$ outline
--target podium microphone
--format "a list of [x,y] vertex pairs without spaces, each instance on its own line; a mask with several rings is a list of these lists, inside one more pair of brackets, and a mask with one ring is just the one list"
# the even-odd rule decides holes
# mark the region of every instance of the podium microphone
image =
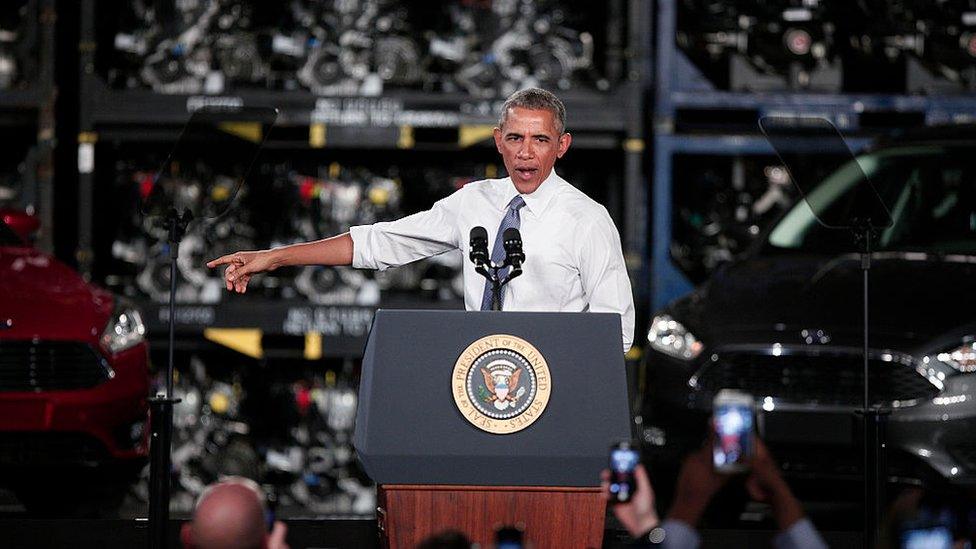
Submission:
[[512,227],[505,230],[503,234],[503,244],[506,255],[505,263],[512,267],[513,274],[521,269],[521,265],[525,260],[525,255],[523,249],[521,236],[518,229]]
[[470,234],[470,246],[469,257],[476,267],[482,267],[489,262],[488,241],[488,236],[487,231],[484,227],[476,226],[471,229]]

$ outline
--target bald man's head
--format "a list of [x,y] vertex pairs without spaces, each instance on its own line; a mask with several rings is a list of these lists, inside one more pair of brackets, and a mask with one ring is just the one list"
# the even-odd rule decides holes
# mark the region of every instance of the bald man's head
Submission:
[[261,549],[266,545],[266,537],[264,504],[260,490],[255,483],[246,479],[233,479],[216,484],[206,490],[200,497],[191,523],[184,525],[182,535],[184,546],[198,549]]

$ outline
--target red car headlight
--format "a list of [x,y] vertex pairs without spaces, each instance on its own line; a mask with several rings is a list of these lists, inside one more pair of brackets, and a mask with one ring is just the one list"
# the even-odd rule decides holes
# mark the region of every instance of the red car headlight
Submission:
[[114,354],[128,349],[145,341],[146,328],[141,315],[139,311],[131,306],[124,305],[117,307],[101,336],[101,343],[104,348]]

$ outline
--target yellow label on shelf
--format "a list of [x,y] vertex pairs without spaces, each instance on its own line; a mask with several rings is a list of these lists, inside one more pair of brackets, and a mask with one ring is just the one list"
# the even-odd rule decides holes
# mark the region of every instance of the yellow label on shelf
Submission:
[[490,125],[466,125],[462,124],[459,128],[458,139],[458,145],[463,148],[473,145],[491,138],[493,135],[494,126]]
[[640,152],[644,151],[645,147],[645,142],[643,139],[635,138],[625,139],[623,146],[624,150],[630,152]]
[[244,328],[206,328],[204,331],[204,337],[209,340],[251,357],[254,358],[263,358],[262,334],[262,330],[258,329]]
[[407,149],[415,147],[415,141],[413,131],[413,127],[408,125],[400,125],[400,131],[397,143],[397,147]]
[[308,360],[319,360],[322,356],[322,334],[317,332],[307,332],[305,335],[304,358]]
[[309,145],[313,148],[321,148],[325,147],[326,141],[326,127],[324,123],[312,123],[309,128]]
[[255,122],[223,122],[218,125],[220,130],[225,132],[255,143],[260,143],[263,139],[263,133],[262,124]]

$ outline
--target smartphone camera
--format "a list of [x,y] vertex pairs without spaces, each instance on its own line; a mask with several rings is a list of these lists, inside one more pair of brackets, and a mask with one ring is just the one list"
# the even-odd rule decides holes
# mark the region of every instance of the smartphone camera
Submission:
[[723,389],[716,396],[713,403],[713,425],[715,432],[713,451],[713,463],[715,470],[724,473],[733,473],[747,470],[749,461],[754,451],[755,402],[752,396],[738,391]]
[[612,503],[624,503],[629,502],[636,488],[636,483],[634,473],[636,467],[640,461],[640,455],[631,442],[625,441],[612,446],[610,450],[610,469],[611,475],[609,489]]

